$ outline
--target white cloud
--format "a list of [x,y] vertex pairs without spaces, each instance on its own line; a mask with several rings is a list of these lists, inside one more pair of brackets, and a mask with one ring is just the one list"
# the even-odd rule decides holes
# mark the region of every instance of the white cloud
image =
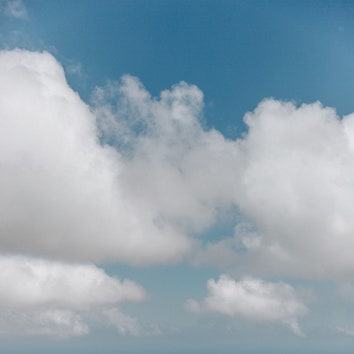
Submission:
[[[195,261],[200,264],[211,263],[215,264],[215,256],[224,263],[241,265],[256,273],[279,273],[307,277],[337,278],[351,275],[354,271],[354,261],[350,251],[354,246],[354,222],[351,213],[354,207],[354,114],[339,119],[333,109],[323,107],[320,103],[304,104],[298,107],[289,102],[281,102],[270,99],[261,102],[255,110],[244,117],[249,131],[236,141],[234,155],[233,168],[238,171],[232,183],[228,185],[229,194],[233,194],[233,201],[249,225],[246,229],[236,228],[234,236],[213,244],[208,244],[206,248],[198,252]],[[220,174],[225,172],[219,169]]]
[[0,2],[0,11],[2,7],[3,12],[7,15],[7,16],[19,19],[27,19],[28,17],[27,9],[22,0],[6,0]]
[[299,335],[303,335],[298,324],[298,317],[305,315],[308,311],[307,307],[304,305],[295,291],[290,285],[283,283],[275,283],[267,282],[254,278],[245,278],[239,281],[236,281],[227,275],[221,275],[218,281],[211,279],[207,282],[207,297],[200,303],[192,299],[188,300],[186,304],[186,308],[194,312],[205,311],[209,311],[233,317],[240,317],[252,321],[263,323],[269,322],[274,323],[280,323],[289,326],[292,331]]
[[[131,195],[126,185],[127,163],[119,152],[108,146],[99,144],[94,114],[67,85],[62,68],[49,53],[34,53],[17,50],[0,53],[0,110],[1,114],[0,145],[0,160],[2,176],[0,183],[1,200],[0,245],[2,250],[10,252],[63,259],[80,260],[117,260],[132,263],[147,263],[173,261],[177,259],[190,248],[192,243],[183,232],[159,217],[158,211],[139,204]],[[144,183],[144,176],[149,172],[144,170],[139,182]]]
[[354,224],[351,212],[354,207],[354,162],[353,158],[354,152],[354,115],[348,116],[340,120],[333,109],[323,107],[318,103],[296,107],[291,103],[284,103],[271,100],[266,100],[260,104],[254,112],[246,115],[245,121],[249,127],[248,133],[240,142],[244,157],[242,178],[238,187],[236,200],[243,213],[256,224],[262,236],[262,247],[258,247],[252,260],[265,256],[268,263],[274,262],[273,267],[288,272],[308,276],[320,276],[324,277],[351,274],[354,270],[354,263],[350,250],[354,245]]
[[[106,315],[107,311],[113,311],[117,314],[115,326],[121,328],[126,328],[126,332],[135,335],[142,333],[141,326],[137,320],[130,318],[132,323],[126,324],[126,319],[130,317],[121,313],[116,306],[125,301],[142,301],[147,298],[143,288],[134,282],[129,280],[120,281],[116,278],[107,276],[104,271],[93,265],[85,264],[77,264],[73,265],[19,256],[0,256],[0,286],[1,290],[0,297],[0,332],[18,332],[20,328],[22,334],[43,334],[59,336],[83,335],[89,332],[89,322],[93,319],[106,323],[112,324]],[[134,324],[140,332],[134,332]]]

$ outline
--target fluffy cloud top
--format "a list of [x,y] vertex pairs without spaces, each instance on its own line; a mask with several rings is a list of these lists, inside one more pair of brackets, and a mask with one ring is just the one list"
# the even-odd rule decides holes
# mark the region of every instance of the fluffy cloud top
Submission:
[[241,317],[253,321],[262,323],[267,322],[281,323],[289,326],[294,333],[298,334],[302,334],[298,324],[297,318],[307,313],[307,307],[303,304],[293,288],[285,283],[272,283],[253,278],[246,278],[237,282],[227,275],[221,275],[218,281],[210,279],[207,284],[207,295],[203,302],[200,304],[194,300],[189,300],[186,305],[188,309],[195,312],[202,311],[210,311],[234,317]]

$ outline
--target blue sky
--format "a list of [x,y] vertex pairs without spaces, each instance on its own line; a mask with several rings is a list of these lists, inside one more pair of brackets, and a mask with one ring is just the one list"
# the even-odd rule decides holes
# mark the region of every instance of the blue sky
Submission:
[[354,197],[354,117],[353,113],[354,71],[354,4],[349,1],[80,1],[52,1],[0,0],[0,145],[1,193],[0,244],[0,332],[6,353],[252,353],[349,353],[354,343],[353,223]]

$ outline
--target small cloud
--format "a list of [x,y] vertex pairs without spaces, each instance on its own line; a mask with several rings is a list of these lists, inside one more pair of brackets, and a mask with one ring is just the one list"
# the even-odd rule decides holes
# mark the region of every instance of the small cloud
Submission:
[[226,274],[220,276],[218,281],[210,279],[207,284],[208,293],[205,299],[200,303],[192,299],[188,300],[185,305],[186,309],[192,312],[197,312],[204,311],[213,312],[233,317],[240,317],[254,322],[261,323],[270,322],[283,324],[289,327],[293,333],[300,335],[304,335],[298,324],[298,317],[305,315],[308,311],[307,307],[301,302],[300,297],[290,285],[281,282],[277,283],[266,282],[260,279],[247,277],[237,282]]
[[141,286],[130,280],[119,281],[117,278],[108,276],[102,269],[90,264],[68,264],[18,256],[0,256],[0,286],[2,290],[0,296],[0,333],[21,333],[25,335],[46,335],[58,337],[64,337],[81,336],[89,333],[89,322],[93,321],[114,326],[120,334],[140,335],[144,332],[137,319],[133,318],[119,311],[118,304],[127,301],[139,302],[146,299],[146,293]]

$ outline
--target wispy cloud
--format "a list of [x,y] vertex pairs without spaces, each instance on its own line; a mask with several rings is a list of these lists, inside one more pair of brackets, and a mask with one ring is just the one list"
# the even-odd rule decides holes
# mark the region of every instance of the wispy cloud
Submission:
[[25,5],[22,0],[2,0],[0,3],[0,9],[6,16],[18,19],[27,19],[28,17],[28,13]]
[[338,326],[335,328],[337,332],[353,337],[354,335],[354,328],[353,326],[347,327]]

